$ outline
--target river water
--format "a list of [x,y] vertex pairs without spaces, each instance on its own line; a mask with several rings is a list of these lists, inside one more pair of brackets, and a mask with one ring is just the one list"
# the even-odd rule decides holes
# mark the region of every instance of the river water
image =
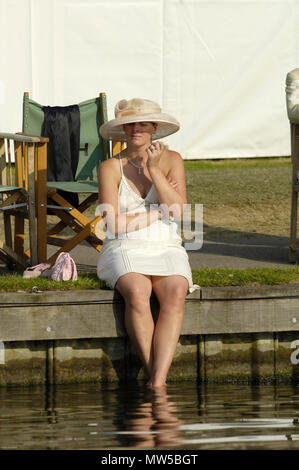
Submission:
[[250,450],[255,449],[299,449],[299,385],[201,385],[191,382],[169,383],[166,391],[149,392],[144,385],[94,384],[83,384],[61,385],[48,387],[40,386],[0,388],[0,450],[72,450],[167,449],[226,449]]

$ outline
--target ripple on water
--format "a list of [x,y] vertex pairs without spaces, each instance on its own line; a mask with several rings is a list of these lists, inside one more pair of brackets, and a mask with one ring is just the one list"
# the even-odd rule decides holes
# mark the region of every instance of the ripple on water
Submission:
[[276,385],[206,385],[200,386],[193,382],[169,383],[166,391],[151,392],[142,385],[134,386],[87,384],[64,385],[47,388],[42,386],[26,387],[12,387],[0,389],[0,449],[51,449],[55,450],[96,449],[157,449],[161,448],[186,449],[248,449],[299,448],[299,386]]

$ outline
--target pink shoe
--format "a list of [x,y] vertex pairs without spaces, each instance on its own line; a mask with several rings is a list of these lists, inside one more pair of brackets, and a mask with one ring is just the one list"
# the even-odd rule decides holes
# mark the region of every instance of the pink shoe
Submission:
[[51,265],[46,263],[42,263],[35,266],[29,267],[23,272],[23,278],[35,278],[40,276],[44,270],[49,269]]

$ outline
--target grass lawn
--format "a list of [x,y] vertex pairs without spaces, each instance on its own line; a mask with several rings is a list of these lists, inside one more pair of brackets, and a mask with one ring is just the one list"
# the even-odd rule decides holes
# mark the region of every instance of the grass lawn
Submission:
[[[290,158],[259,158],[255,159],[240,159],[185,161],[188,203],[193,204],[199,203],[203,204],[204,238],[209,239],[252,237],[260,235],[284,236],[289,237],[291,192],[291,163]],[[236,270],[225,268],[203,269],[193,270],[194,282],[202,286],[250,285],[299,283],[299,267],[290,266],[286,268],[267,268]],[[78,282],[63,282],[59,283],[45,279],[39,278],[31,280],[22,279],[21,275],[0,276],[0,290],[5,291],[28,290],[35,286],[42,290],[63,289],[97,289],[105,286],[97,279],[96,274],[80,274]],[[96,206],[92,206],[89,211],[93,214]]]
[[203,203],[204,238],[235,237],[260,235],[289,236],[290,225],[291,195],[291,163],[290,158],[264,158],[260,159],[249,159],[210,161],[192,161],[185,164],[186,172],[188,203]]
[[[240,286],[275,285],[290,284],[299,284],[299,267],[293,266],[288,268],[259,268],[241,269],[219,268],[212,268],[196,269],[192,270],[193,274],[193,282],[203,287]],[[29,292],[35,287],[41,291],[82,289],[80,290],[95,289],[106,289],[105,283],[99,280],[95,273],[85,273],[78,276],[78,281],[71,281],[57,282],[46,278],[24,279],[18,274],[0,276],[0,291],[7,292],[25,291]]]

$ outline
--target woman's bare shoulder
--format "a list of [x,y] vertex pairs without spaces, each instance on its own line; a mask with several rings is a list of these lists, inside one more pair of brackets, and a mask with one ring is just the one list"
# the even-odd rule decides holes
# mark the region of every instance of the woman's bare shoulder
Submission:
[[116,172],[119,168],[119,159],[115,156],[103,161],[100,165],[99,168],[99,172],[103,171],[104,173],[109,172],[107,173]]
[[179,164],[183,164],[183,159],[180,153],[179,152],[167,149],[164,150],[163,155],[164,165],[168,167],[169,169]]
[[119,159],[116,157],[112,157],[109,159],[105,160],[99,165],[98,174],[99,183],[102,185],[102,184],[106,184],[107,182],[111,183],[112,181],[116,184],[118,184],[120,177],[120,170]]
[[178,160],[182,160],[182,157],[180,153],[179,152],[168,149],[167,150],[166,148],[165,153],[168,159],[173,158],[171,159],[176,158]]

